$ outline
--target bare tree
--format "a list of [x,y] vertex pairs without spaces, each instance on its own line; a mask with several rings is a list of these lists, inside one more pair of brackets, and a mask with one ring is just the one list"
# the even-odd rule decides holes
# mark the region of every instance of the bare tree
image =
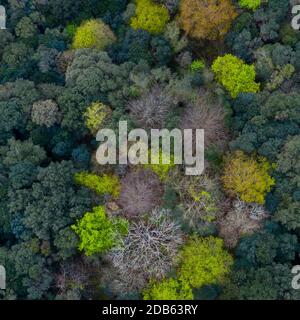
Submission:
[[127,217],[132,217],[148,213],[155,207],[160,205],[163,191],[162,186],[159,180],[155,174],[149,170],[130,171],[122,180],[121,185],[121,193],[118,202],[119,206],[123,209],[124,213]]
[[174,98],[168,94],[165,90],[160,87],[156,85],[147,93],[143,94],[140,98],[130,101],[128,105],[128,109],[138,125],[146,129],[159,129],[163,127],[165,119],[167,114],[175,103]]
[[125,239],[123,248],[114,250],[109,254],[109,258],[127,283],[137,284],[136,280],[139,279],[138,289],[142,289],[150,278],[161,278],[169,272],[172,266],[176,263],[177,253],[180,246],[183,242],[183,236],[179,225],[174,222],[170,217],[170,211],[163,209],[154,209],[146,222],[141,221],[131,224],[128,235]]
[[220,235],[224,240],[225,245],[230,248],[234,248],[237,244],[240,237],[246,234],[251,234],[263,227],[263,221],[269,216],[263,207],[256,204],[248,204],[238,199],[233,203],[232,210],[229,211],[226,216],[222,218],[219,222],[219,227]]
[[207,92],[201,92],[200,96],[194,104],[190,104],[186,109],[185,113],[182,120],[181,127],[183,129],[205,129],[205,148],[212,144],[215,144],[221,147],[225,144],[225,141],[228,141],[228,133],[224,123],[225,113],[224,108],[215,99],[210,97]]

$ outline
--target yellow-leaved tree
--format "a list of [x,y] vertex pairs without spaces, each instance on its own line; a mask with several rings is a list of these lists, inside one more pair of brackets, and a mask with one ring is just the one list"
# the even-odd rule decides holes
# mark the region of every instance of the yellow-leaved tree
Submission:
[[158,34],[164,31],[166,25],[170,18],[168,10],[164,5],[160,5],[156,3],[151,0],[136,0],[136,9],[135,16],[131,20],[131,27],[134,29],[142,29],[147,31],[153,34]]
[[264,204],[266,195],[271,189],[275,182],[274,178],[271,177],[269,173],[272,167],[265,158],[261,157],[256,158],[253,156],[248,156],[241,151],[238,151],[233,154],[228,156],[225,160],[224,174],[222,178],[223,184],[225,189],[228,194],[234,197],[238,197],[245,202],[252,203]]
[[108,25],[105,24],[102,20],[98,19],[94,19],[85,21],[76,29],[72,45],[73,49],[90,48],[98,49],[103,50],[108,46],[114,42],[116,38],[113,32]]

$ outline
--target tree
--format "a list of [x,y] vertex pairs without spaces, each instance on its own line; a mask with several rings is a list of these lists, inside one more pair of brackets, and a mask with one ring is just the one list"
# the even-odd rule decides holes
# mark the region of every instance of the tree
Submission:
[[148,92],[143,95],[137,99],[129,101],[128,108],[131,115],[138,125],[146,129],[158,129],[163,128],[167,115],[170,110],[176,103],[175,99],[166,92],[161,88],[159,86],[155,86]]
[[254,157],[249,157],[239,150],[225,159],[225,164],[224,173],[222,180],[224,187],[228,194],[234,197],[238,196],[242,200],[248,203],[254,202],[260,204],[264,204],[266,195],[270,191],[272,186],[275,184],[275,180],[269,174],[271,167],[267,160],[265,158],[261,157],[256,160]]
[[111,112],[111,109],[107,106],[100,102],[96,102],[94,103],[93,103],[89,106],[84,114],[85,122],[86,126],[90,131],[92,134],[96,134],[101,128],[104,122]]
[[114,42],[116,39],[114,34],[109,27],[102,20],[98,19],[99,20],[91,20],[83,22],[77,29],[75,33],[72,46],[74,49],[87,48],[92,48],[100,50],[103,50]]
[[180,259],[181,263],[177,272],[178,278],[189,283],[190,287],[197,288],[207,285],[222,283],[229,272],[233,263],[233,259],[230,254],[223,249],[223,241],[222,239],[211,237],[202,238],[194,236],[185,244],[180,253]]
[[[75,113],[73,103],[77,109],[77,99],[80,103],[80,105],[83,109],[93,101],[100,101],[105,104],[110,106],[114,109],[123,107],[128,99],[130,92],[131,81],[129,75],[134,65],[131,63],[126,63],[119,65],[113,64],[112,61],[106,52],[91,50],[78,50],[75,54],[74,60],[67,70],[66,79],[67,90],[64,96],[64,104],[69,113]],[[83,112],[79,114],[82,118]]]
[[106,216],[105,208],[103,206],[99,206],[92,209],[94,211],[85,213],[82,219],[77,221],[77,223],[71,227],[80,238],[79,250],[84,251],[87,256],[91,255],[105,252],[114,247],[122,245],[122,237],[128,233],[128,223],[125,219],[121,218],[115,218],[111,219]]
[[193,293],[191,287],[185,282],[171,278],[169,279],[165,279],[160,282],[151,281],[148,288],[143,291],[143,299],[146,300],[193,300]]
[[95,175],[97,174],[91,174],[86,172],[82,172],[80,173],[76,173],[74,177],[75,181],[79,184],[88,188],[94,191],[98,194],[110,194],[114,197],[118,197],[120,193],[120,182],[118,177],[117,176],[107,175],[105,174],[101,176]]
[[182,0],[180,3],[180,8],[179,21],[183,30],[192,38],[200,39],[217,40],[224,37],[224,35],[229,31],[232,21],[237,17],[237,13],[235,8],[230,0],[225,0],[221,1],[215,0],[197,0],[193,1],[187,0]]
[[120,196],[118,200],[118,204],[122,209],[125,215],[129,217],[134,217],[143,215],[150,212],[161,204],[161,197],[163,192],[161,183],[154,173],[149,170],[139,170],[137,171],[130,172],[121,180],[121,189]]
[[245,64],[242,60],[230,54],[228,54],[222,57],[218,57],[214,62],[212,66],[212,69],[216,76],[216,80],[226,88],[230,92],[231,97],[236,98],[239,93],[254,92],[258,92],[260,87],[259,83],[255,83],[255,70],[254,65],[249,65]]
[[180,226],[171,218],[171,212],[164,209],[154,209],[147,217],[146,222],[140,219],[130,225],[128,234],[124,240],[124,247],[115,249],[110,253],[109,257],[115,267],[120,273],[124,282],[134,290],[140,290],[145,286],[147,281],[151,278],[159,279],[165,276],[169,272],[176,260],[179,248],[183,242],[183,236],[180,230]]
[[155,4],[152,0],[136,0],[136,14],[131,20],[131,27],[134,29],[143,29],[151,33],[156,34],[162,33],[166,25],[170,18],[169,13],[166,7],[162,5]]
[[60,120],[60,116],[59,109],[56,103],[52,100],[47,100],[43,101],[39,101],[33,104],[32,110],[31,113],[32,121],[37,124],[40,125],[44,125],[48,128],[52,126]]

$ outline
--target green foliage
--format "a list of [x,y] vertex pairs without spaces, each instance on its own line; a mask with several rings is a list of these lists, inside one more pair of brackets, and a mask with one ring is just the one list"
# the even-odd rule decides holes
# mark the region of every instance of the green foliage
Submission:
[[94,174],[86,172],[82,172],[80,173],[76,173],[74,177],[76,183],[77,183],[90,189],[94,191],[98,194],[101,195],[106,194],[110,194],[114,197],[118,197],[120,193],[120,182],[118,177],[117,176],[109,175],[103,174],[105,175],[99,176],[96,174]]
[[242,8],[246,8],[250,9],[255,10],[260,6],[261,2],[261,0],[239,0],[239,4]]
[[222,57],[218,57],[214,62],[212,66],[212,70],[214,71],[217,81],[221,83],[228,91],[233,98],[237,97],[239,93],[252,92],[259,92],[260,85],[255,82],[255,70],[253,65],[249,65],[245,64],[242,60],[230,54],[228,54]]
[[191,65],[190,67],[192,72],[197,72],[202,71],[205,67],[205,62],[203,60],[199,59],[198,60],[194,60]]
[[100,20],[90,20],[82,23],[76,30],[73,41],[72,46],[74,49],[87,48],[92,48],[100,50],[104,50],[108,46],[112,44],[116,39],[114,34],[109,27],[105,23]]
[[[149,164],[144,165],[145,168],[151,170],[158,176],[161,181],[166,181],[170,175],[170,174],[172,170],[175,166],[174,162],[174,158],[171,154],[170,159],[170,163],[168,164],[164,164],[163,162],[163,158],[167,155],[164,155],[162,150],[161,148],[158,154],[154,156],[154,161],[150,161]],[[151,150],[149,152],[149,159],[151,160],[152,157]],[[158,164],[154,164],[153,162],[158,162]]]
[[154,34],[158,34],[163,32],[166,25],[170,18],[167,8],[165,6],[156,4],[151,0],[136,0],[136,14],[131,20],[131,27],[134,29],[142,29]]
[[84,251],[87,256],[95,254],[103,253],[116,246],[122,245],[122,237],[128,233],[128,223],[125,219],[119,218],[115,218],[111,219],[106,216],[105,208],[101,206],[94,208],[92,212],[87,212],[81,220],[77,221],[77,223],[71,227],[80,238],[79,250]]
[[106,119],[110,114],[111,113],[111,109],[107,106],[100,102],[97,102],[93,103],[89,106],[84,114],[85,122],[86,125],[92,134],[96,134],[101,128],[101,127]]
[[169,279],[165,279],[160,282],[151,281],[149,285],[149,288],[145,289],[143,293],[143,299],[146,300],[193,300],[193,294],[192,290],[187,282],[181,281],[171,278]]
[[223,241],[224,240],[212,237],[202,238],[196,237],[192,237],[183,248],[180,255],[181,263],[177,273],[178,274],[178,278],[189,283],[191,287],[198,288],[206,285],[222,283],[229,272],[233,263],[233,259],[229,253],[223,249]]

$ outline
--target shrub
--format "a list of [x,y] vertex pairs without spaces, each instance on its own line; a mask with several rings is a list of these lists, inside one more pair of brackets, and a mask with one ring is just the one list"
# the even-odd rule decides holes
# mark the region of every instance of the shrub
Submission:
[[222,283],[226,275],[228,274],[233,263],[233,259],[229,253],[223,249],[223,240],[218,238],[212,237],[201,238],[193,236],[183,248],[180,255],[181,265],[178,271],[178,278],[189,283],[191,287],[198,288],[203,286]]
[[160,282],[151,281],[148,288],[143,291],[143,299],[146,300],[193,300],[193,293],[191,288],[188,283],[171,278],[169,279],[165,279]]
[[114,34],[109,27],[105,23],[98,19],[99,20],[89,20],[82,23],[77,29],[74,36],[72,45],[73,49],[89,48],[93,48],[103,50],[108,46],[112,44],[116,39]]
[[96,102],[94,103],[93,103],[89,106],[84,114],[85,122],[86,126],[90,131],[92,134],[96,134],[99,129],[101,129],[101,127],[105,120],[111,112],[111,109],[107,106],[100,102]]
[[250,203],[254,202],[260,204],[264,204],[266,195],[271,189],[271,188],[275,183],[275,181],[269,174],[271,166],[265,158],[261,157],[257,159],[247,156],[242,151],[238,151],[224,159],[225,163],[224,174],[222,179],[225,190],[232,196],[237,196],[245,202]]
[[170,18],[169,13],[167,9],[164,5],[160,5],[156,4],[151,0],[136,0],[136,14],[131,20],[131,27],[134,29],[143,29],[149,32],[154,34],[158,34],[163,32],[166,25]]
[[77,183],[86,187],[94,191],[98,194],[102,195],[103,194],[110,194],[114,197],[118,197],[120,192],[120,182],[118,177],[111,175],[107,175],[105,174],[101,176],[98,176],[98,175],[85,172],[80,172],[82,173],[76,173],[74,178],[75,178],[76,183]]
[[115,246],[122,245],[122,236],[125,236],[128,232],[128,223],[125,219],[119,218],[109,219],[106,215],[104,207],[99,206],[94,208],[92,212],[87,212],[80,221],[79,219],[76,224],[71,226],[71,227],[80,238],[79,250],[84,251],[87,256],[99,253],[105,252]]
[[240,92],[241,93],[253,92],[255,93],[259,91],[260,84],[255,82],[256,73],[254,65],[249,65],[245,64],[242,60],[230,54],[228,54],[222,57],[218,57],[214,62],[212,66],[212,70],[214,71],[217,81],[221,83],[229,92],[232,97],[236,98]]

